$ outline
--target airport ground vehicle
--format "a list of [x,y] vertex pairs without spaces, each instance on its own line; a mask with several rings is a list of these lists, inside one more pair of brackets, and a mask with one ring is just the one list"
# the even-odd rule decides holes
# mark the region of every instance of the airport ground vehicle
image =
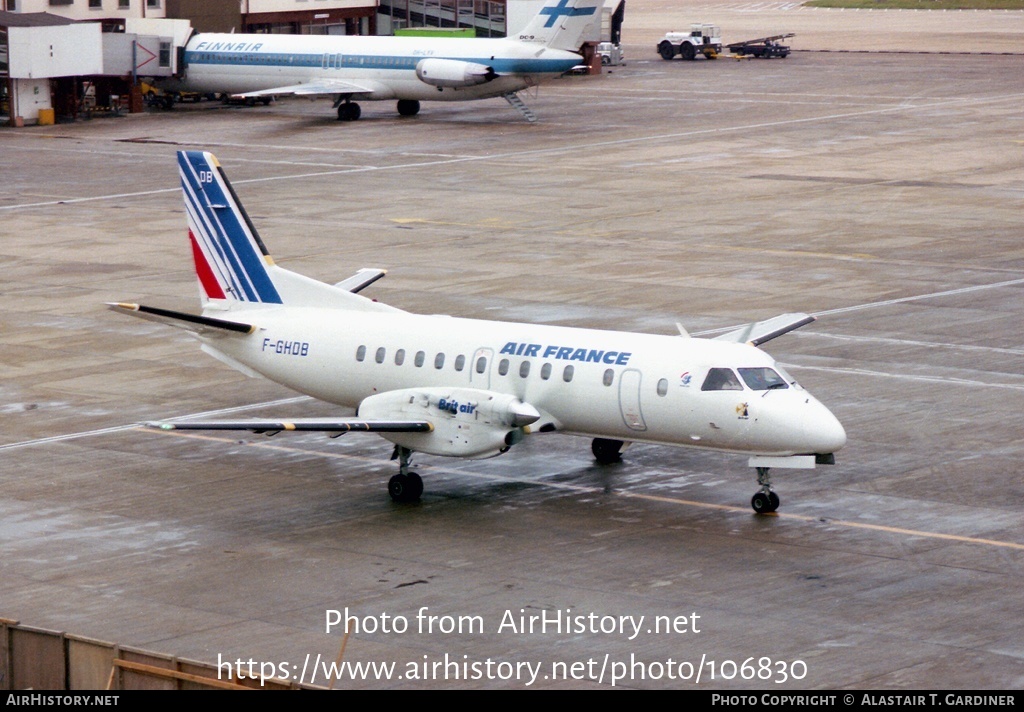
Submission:
[[616,66],[625,64],[625,57],[621,46],[610,42],[602,42],[597,45],[596,52],[601,58],[602,65],[607,66]]
[[657,51],[664,60],[671,60],[678,54],[683,60],[694,60],[700,53],[710,60],[716,57],[722,52],[721,32],[719,27],[711,24],[693,23],[689,32],[668,32],[657,46]]
[[785,58],[791,51],[789,46],[781,44],[781,40],[795,36],[795,33],[787,33],[734,43],[727,45],[731,53],[738,56],[744,56],[748,55],[759,58],[765,58],[778,57]]
[[213,100],[217,99],[218,95],[214,93],[184,92],[167,92],[155,86],[145,82],[141,82],[141,91],[145,102],[152,106],[160,106],[166,109],[172,109],[174,104],[182,102],[197,102],[204,99]]

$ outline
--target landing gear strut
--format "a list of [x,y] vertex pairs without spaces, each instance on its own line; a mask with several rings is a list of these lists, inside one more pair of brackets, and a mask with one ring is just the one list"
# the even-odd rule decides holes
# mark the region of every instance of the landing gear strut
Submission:
[[399,473],[390,478],[388,485],[388,491],[393,501],[404,503],[418,501],[423,493],[423,483],[421,478],[417,473],[409,471],[409,467],[412,450],[396,445],[392,459],[399,459],[400,465]]
[[771,489],[771,476],[768,467],[756,467],[758,483],[762,487],[753,497],[751,501],[751,505],[755,512],[762,514],[770,513],[776,511],[780,504],[780,499],[776,493]]

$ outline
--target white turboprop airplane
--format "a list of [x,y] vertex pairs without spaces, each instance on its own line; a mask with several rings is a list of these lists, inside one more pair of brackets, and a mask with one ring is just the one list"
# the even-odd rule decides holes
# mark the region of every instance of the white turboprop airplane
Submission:
[[289,95],[334,97],[339,120],[357,120],[362,110],[353,100],[397,100],[398,113],[407,117],[418,113],[421,101],[462,101],[502,96],[532,122],[536,117],[515,93],[548,79],[560,76],[581,63],[579,49],[588,26],[601,20],[597,10],[604,0],[549,0],[527,27],[513,38],[496,39],[256,34],[196,34],[184,47],[184,77],[160,85],[169,90],[224,93],[249,98]]
[[771,488],[769,467],[809,468],[834,462],[833,453],[845,445],[846,432],[834,416],[757,346],[814,320],[805,314],[789,314],[747,326],[711,339],[658,335],[413,314],[356,294],[385,274],[381,269],[365,269],[332,286],[276,266],[213,154],[191,150],[177,153],[192,251],[200,289],[201,316],[130,303],[108,304],[116,311],[186,329],[199,339],[205,352],[249,376],[261,376],[327,402],[357,409],[355,417],[272,420],[265,419],[172,421],[149,424],[164,429],[280,431],[377,432],[394,444],[399,470],[387,487],[395,501],[417,500],[423,492],[422,479],[408,468],[412,452],[483,459],[503,453],[529,433],[561,432],[593,438],[592,452],[600,463],[616,462],[628,441],[676,445],[747,454],[761,486],[751,501],[755,512],[774,512],[780,501]]

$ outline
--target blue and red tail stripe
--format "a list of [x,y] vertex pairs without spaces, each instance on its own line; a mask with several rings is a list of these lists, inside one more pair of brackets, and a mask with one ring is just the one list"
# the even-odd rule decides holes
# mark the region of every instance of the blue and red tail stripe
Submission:
[[198,244],[194,235],[193,231],[189,228],[189,236],[196,272],[200,282],[202,290],[207,298],[220,299],[226,299],[227,295],[222,288],[209,263]]
[[193,151],[178,152],[179,166],[197,274],[204,292],[211,298],[227,298],[243,301],[280,304],[282,300],[267,270],[269,255],[215,158],[209,153]]

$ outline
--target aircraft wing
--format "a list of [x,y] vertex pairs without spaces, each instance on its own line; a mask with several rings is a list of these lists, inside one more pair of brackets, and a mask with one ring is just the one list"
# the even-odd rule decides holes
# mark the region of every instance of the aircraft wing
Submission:
[[430,432],[434,427],[427,421],[423,420],[336,418],[302,418],[288,420],[260,419],[173,421],[146,422],[147,427],[164,430],[241,430],[272,435],[282,431],[307,431],[335,433],[339,435],[349,432]]
[[308,96],[348,94],[368,94],[380,90],[374,83],[359,83],[334,79],[322,79],[310,82],[236,94],[231,95],[244,98],[255,97],[285,95]]
[[769,341],[815,321],[815,317],[802,313],[785,314],[763,321],[752,323],[714,338],[718,340],[743,343],[748,343],[754,346],[759,346]]
[[130,303],[106,303],[111,310],[148,320],[184,329],[196,333],[203,334],[231,332],[241,334],[249,334],[257,330],[255,326],[243,323],[170,310]]

